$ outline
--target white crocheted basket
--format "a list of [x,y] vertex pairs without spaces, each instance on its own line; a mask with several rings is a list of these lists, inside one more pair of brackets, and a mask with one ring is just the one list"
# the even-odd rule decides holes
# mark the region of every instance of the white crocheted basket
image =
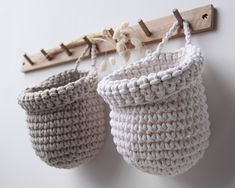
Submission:
[[202,82],[203,58],[201,54],[200,49],[192,45],[190,39],[190,31],[186,20],[184,23],[184,30],[186,42],[185,47],[170,53],[161,53],[162,46],[176,30],[179,23],[174,23],[155,51],[139,61],[131,63],[115,72],[102,79],[98,85],[98,92],[109,105],[111,109],[110,116],[111,131],[118,151],[123,157],[126,162],[133,165],[141,170],[152,174],[161,175],[176,175],[184,172],[191,168],[203,155],[209,143],[209,137],[210,133],[206,99]]
[[97,74],[95,67],[95,54],[93,46],[92,55],[92,70],[89,72],[78,71],[77,66],[81,59],[88,50],[87,48],[77,62],[75,69],[69,70],[50,77],[37,86],[25,90],[18,98],[18,102],[27,114],[27,121],[32,144],[38,156],[49,165],[59,168],[72,168],[90,160],[100,151],[104,143],[105,133],[105,122],[104,103],[101,97],[98,95],[96,90],[98,81]]

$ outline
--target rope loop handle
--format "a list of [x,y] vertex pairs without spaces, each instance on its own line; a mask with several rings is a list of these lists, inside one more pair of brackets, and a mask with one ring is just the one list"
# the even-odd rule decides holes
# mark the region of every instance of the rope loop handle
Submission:
[[[165,43],[167,43],[169,39],[173,34],[179,26],[179,25],[178,21],[174,22],[173,24],[162,39],[162,40],[158,45],[154,53],[154,54],[159,53],[160,53]],[[188,21],[184,20],[183,24],[183,28],[185,37],[185,46],[190,45],[191,43],[191,34]]]
[[96,60],[97,62],[97,48],[96,44],[92,43],[91,47],[90,51],[91,49],[91,71],[90,69],[89,74],[96,74],[97,76]]
[[75,64],[75,68],[74,68],[77,72],[78,68],[78,67],[80,63],[83,59],[88,51],[89,49],[90,51],[90,46],[87,46],[83,51],[79,57],[76,61]]
[[89,45],[85,48],[79,57],[76,61],[75,64],[75,68],[74,68],[77,72],[78,68],[78,67],[80,63],[83,59],[88,51],[90,51],[91,57],[91,71],[90,69],[89,74],[92,73],[97,74],[96,61],[97,58],[96,53],[96,44],[92,44],[91,46]]
[[95,67],[96,63],[97,56],[96,55],[96,44],[92,44],[91,47],[91,66],[94,67]]

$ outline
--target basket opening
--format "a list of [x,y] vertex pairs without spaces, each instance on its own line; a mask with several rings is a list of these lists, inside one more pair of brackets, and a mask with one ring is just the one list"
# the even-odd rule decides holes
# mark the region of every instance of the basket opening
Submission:
[[119,69],[121,70],[117,72],[116,71],[115,75],[112,75],[112,79],[115,80],[131,79],[132,77],[138,78],[144,75],[147,75],[151,73],[155,73],[167,71],[169,69],[180,65],[180,61],[181,62],[185,59],[184,52],[184,48],[183,48],[173,52],[169,53],[169,52],[162,53],[157,56],[155,56],[155,60],[148,60],[144,58],[134,63],[130,66],[127,65],[126,68]]
[[62,86],[64,86],[69,83],[74,82],[82,78],[87,76],[88,74],[88,72],[83,71],[79,71],[69,70],[71,71],[66,71],[62,73],[55,75],[51,77],[50,77],[37,86],[33,87],[29,89],[31,92],[35,92],[44,90],[48,89],[55,88]]

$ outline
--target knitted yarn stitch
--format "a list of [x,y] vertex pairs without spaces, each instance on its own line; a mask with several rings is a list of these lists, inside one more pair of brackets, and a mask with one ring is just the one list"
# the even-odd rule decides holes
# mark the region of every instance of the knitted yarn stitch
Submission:
[[90,160],[100,151],[104,143],[105,133],[105,122],[104,103],[102,99],[97,93],[96,89],[98,81],[97,74],[95,67],[95,54],[94,47],[92,47],[92,71],[88,72],[77,70],[77,65],[88,50],[88,48],[84,51],[81,57],[79,58],[75,69],[65,71],[56,75],[51,76],[43,82],[36,86],[25,90],[18,98],[18,102],[27,114],[27,121],[32,144],[35,151],[38,156],[49,165],[59,168],[71,168],[77,166]]
[[184,21],[184,30],[186,42],[185,47],[170,53],[161,53],[161,49],[178,27],[178,22],[174,23],[155,51],[137,62],[131,63],[109,75],[101,80],[98,85],[98,92],[109,105],[111,109],[110,116],[111,132],[118,151],[123,157],[126,162],[145,172],[158,175],[175,175],[183,173],[196,164],[199,159],[203,157],[205,151],[208,146],[210,133],[206,99],[202,82],[203,60],[200,49],[192,45],[190,39],[191,36],[187,21]]

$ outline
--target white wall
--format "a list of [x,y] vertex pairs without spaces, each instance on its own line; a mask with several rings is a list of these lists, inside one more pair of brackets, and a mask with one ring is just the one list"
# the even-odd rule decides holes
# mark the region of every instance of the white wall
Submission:
[[[202,0],[180,0],[176,1],[168,0],[161,1],[153,0],[121,0],[117,1],[107,0],[94,1],[88,0],[83,1],[69,0],[64,1],[52,0],[26,0],[16,1],[10,0],[6,1],[0,0],[0,52],[1,56],[0,71],[0,129],[0,188],[27,187],[37,188],[42,187],[73,188],[77,187],[94,188],[123,188],[132,187],[141,188],[145,187],[178,188],[235,188],[235,146],[235,75],[235,37],[234,33],[235,3],[231,0],[216,0],[212,1]],[[24,52],[31,53],[37,52],[42,48],[56,47],[61,41],[66,42],[87,33],[100,30],[105,27],[113,26],[125,20],[133,24],[141,17],[146,20],[163,16],[170,14],[172,9],[176,7],[180,10],[185,10],[204,5],[211,3],[218,9],[217,31],[201,34],[193,37],[193,42],[202,48],[207,62],[204,77],[208,99],[212,133],[210,146],[204,158],[192,169],[185,174],[175,177],[159,177],[143,173],[125,163],[115,149],[110,132],[109,126],[107,124],[107,138],[105,147],[98,157],[89,164],[70,170],[61,170],[49,167],[36,157],[30,143],[23,110],[17,105],[16,96],[26,87],[37,83],[50,75],[71,67],[71,64],[23,75],[20,71],[22,55]],[[180,45],[183,41],[179,39],[171,43],[171,47]],[[119,61],[115,67],[123,65]],[[85,68],[89,63],[85,63],[81,66]]]

